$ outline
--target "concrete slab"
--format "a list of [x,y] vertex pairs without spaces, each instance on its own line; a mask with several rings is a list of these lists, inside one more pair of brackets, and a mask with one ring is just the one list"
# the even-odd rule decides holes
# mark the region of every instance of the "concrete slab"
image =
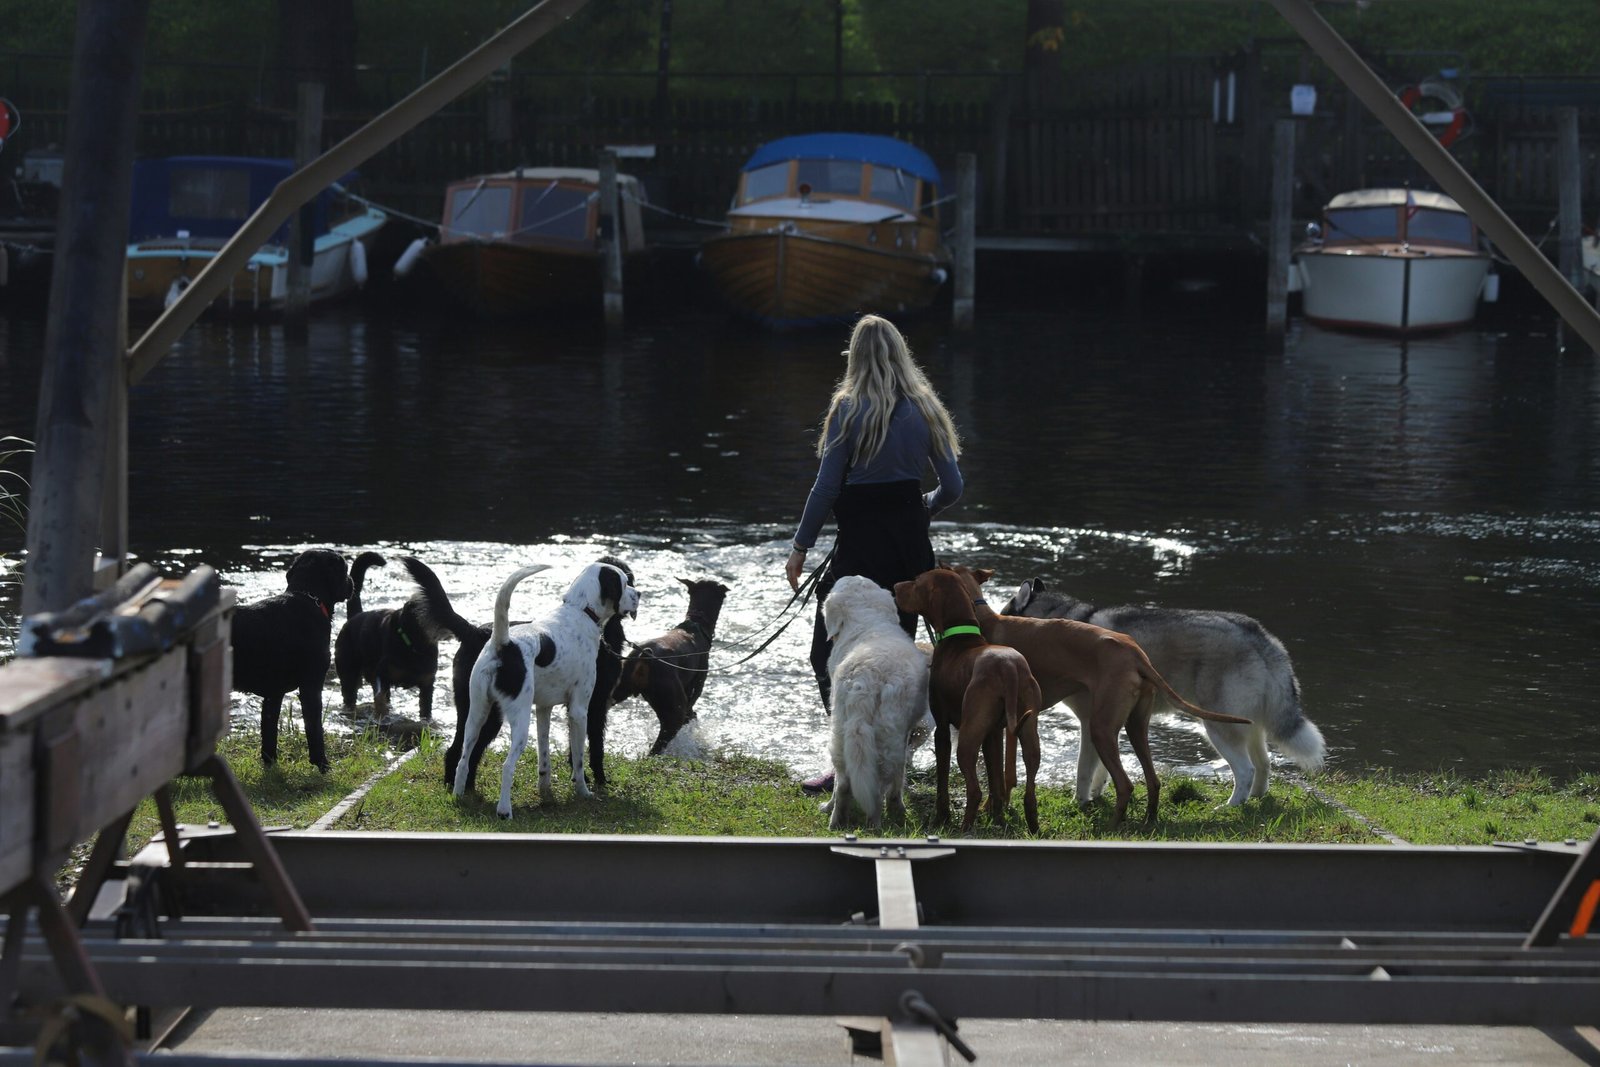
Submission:
[[[190,1018],[164,1046],[193,1055],[248,1054],[289,1057],[364,1058],[448,1058],[462,1061],[555,1064],[850,1064],[845,1034],[831,1019],[757,1016],[430,1012],[279,1009],[225,1009]],[[1513,1064],[1528,1067],[1600,1066],[1600,1053],[1576,1031],[1483,1027],[1169,1024],[967,1020],[960,1031],[984,1064],[1013,1066],[1091,1064],[1101,1067],[1202,1067],[1294,1064],[1299,1067],[1359,1064],[1386,1067],[1434,1062],[1461,1065]]]

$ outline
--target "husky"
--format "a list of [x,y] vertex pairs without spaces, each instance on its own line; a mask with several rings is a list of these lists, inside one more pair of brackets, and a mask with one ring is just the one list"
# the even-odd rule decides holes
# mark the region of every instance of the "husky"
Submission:
[[[1153,665],[1179,693],[1203,707],[1224,708],[1253,721],[1248,725],[1205,721],[1206,735],[1233,772],[1234,786],[1227,803],[1234,806],[1267,793],[1270,765],[1267,744],[1269,739],[1304,771],[1320,770],[1327,754],[1324,737],[1302,711],[1300,687],[1285,646],[1255,618],[1235,613],[1128,605],[1098,608],[1065,594],[1048,590],[1041,578],[1023,582],[1001,613],[1038,618],[1063,618],[1086,622],[1129,635],[1144,649]],[[1089,796],[1098,796],[1104,787],[1108,772],[1090,745],[1080,747],[1079,789],[1091,775]],[[1158,695],[1156,711],[1171,710]]]

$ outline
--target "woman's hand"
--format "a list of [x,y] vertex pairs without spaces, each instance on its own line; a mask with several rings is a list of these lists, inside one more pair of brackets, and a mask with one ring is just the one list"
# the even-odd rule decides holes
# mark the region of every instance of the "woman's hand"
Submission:
[[798,591],[800,578],[805,568],[806,554],[798,549],[790,551],[785,567],[785,573],[792,590]]

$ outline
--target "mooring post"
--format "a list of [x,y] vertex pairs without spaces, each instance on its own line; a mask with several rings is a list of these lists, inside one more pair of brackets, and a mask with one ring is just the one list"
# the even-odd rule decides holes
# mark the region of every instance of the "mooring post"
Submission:
[[113,421],[113,396],[125,380],[120,364],[126,343],[119,329],[137,114],[149,0],[83,0],[78,4],[64,157],[65,161],[39,399],[22,615],[62,609],[91,593]]
[[1581,174],[1582,168],[1577,107],[1564,106],[1557,109],[1557,165],[1559,188],[1558,210],[1559,252],[1558,266],[1563,276],[1581,292],[1583,288],[1583,274],[1580,251],[1582,210],[1581,205]]
[[608,149],[601,152],[599,160],[601,208],[600,231],[604,249],[603,287],[604,318],[607,328],[619,328],[623,323],[623,268],[621,222],[619,203],[616,152]]
[[[292,218],[290,227],[285,322],[294,327],[303,327],[308,312],[311,296],[315,238],[315,199],[301,206]],[[325,87],[319,82],[302,82],[298,84],[295,162],[297,170],[318,157],[321,151]]]
[[1267,306],[1267,333],[1281,342],[1287,328],[1288,271],[1290,267],[1296,125],[1294,119],[1277,119],[1274,126],[1274,139],[1271,212],[1268,247]]
[[974,153],[965,152],[957,154],[957,215],[955,231],[953,295],[953,327],[966,331],[972,328],[974,316],[976,201],[976,157]]

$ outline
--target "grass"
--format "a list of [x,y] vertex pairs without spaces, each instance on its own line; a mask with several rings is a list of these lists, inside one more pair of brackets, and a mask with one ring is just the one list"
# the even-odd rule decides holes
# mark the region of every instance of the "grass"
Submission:
[[[1600,774],[1560,784],[1535,771],[1507,771],[1471,779],[1448,773],[1408,776],[1380,769],[1362,773],[1335,772],[1317,776],[1309,789],[1279,775],[1268,796],[1231,809],[1224,804],[1231,785],[1224,779],[1164,777],[1160,817],[1152,827],[1143,825],[1144,786],[1137,782],[1128,822],[1115,828],[1105,800],[1080,809],[1066,785],[1039,788],[1040,839],[1345,844],[1382,844],[1374,825],[1417,845],[1482,845],[1499,841],[1588,839],[1600,824]],[[378,781],[334,826],[339,830],[823,837],[836,837],[814,798],[803,796],[793,773],[782,764],[731,753],[702,759],[610,759],[608,791],[592,801],[578,801],[564,772],[565,753],[555,752],[555,803],[539,804],[534,757],[526,755],[514,782],[512,819],[500,820],[495,813],[502,754],[487,753],[475,791],[458,801],[443,786],[443,742],[424,732],[418,753]],[[243,729],[225,737],[222,749],[264,826],[308,827],[395,757],[392,740],[377,730],[327,738],[334,770],[324,777],[309,766],[301,732],[285,733],[276,768],[260,766],[258,732]],[[947,838],[1030,840],[1016,794],[1005,826],[996,826],[983,814],[969,835],[958,830],[964,796],[959,772],[952,775],[955,826],[932,826],[934,784],[931,771],[914,773],[908,785],[908,817],[904,825],[885,825],[882,837],[918,837],[934,831]],[[172,790],[179,823],[202,824],[225,819],[205,779],[180,779]],[[144,802],[130,827],[128,849],[138,850],[160,829],[153,801]],[[89,851],[86,843],[62,875],[69,883]]]

